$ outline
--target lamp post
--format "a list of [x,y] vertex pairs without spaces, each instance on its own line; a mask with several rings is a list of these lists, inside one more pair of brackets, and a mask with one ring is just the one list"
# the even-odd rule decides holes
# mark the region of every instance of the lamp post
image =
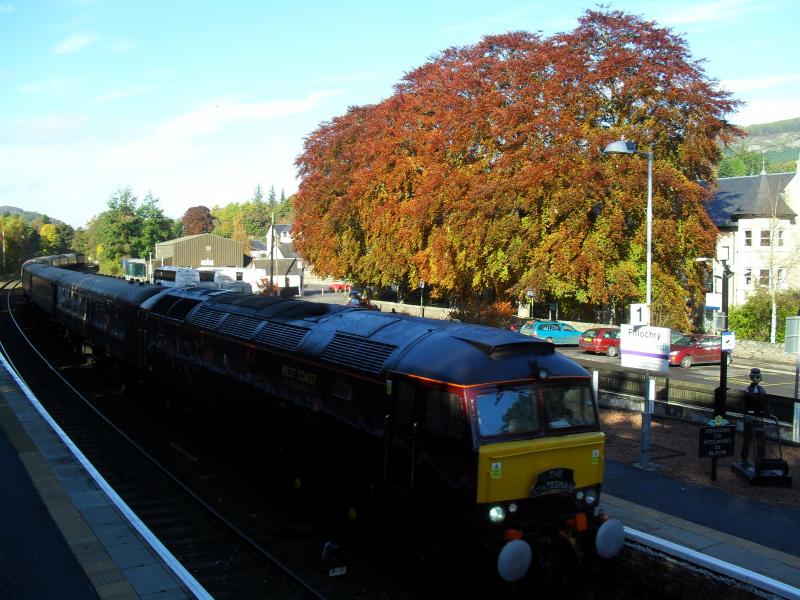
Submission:
[[603,152],[607,154],[625,154],[630,155],[637,154],[646,156],[648,160],[648,179],[647,194],[646,217],[646,227],[647,229],[646,238],[646,303],[649,307],[651,303],[652,251],[651,253],[652,237],[652,183],[653,161],[653,153],[651,149],[646,152],[638,151],[635,143],[623,139],[610,143],[606,146]]
[[423,301],[424,295],[425,281],[422,279],[419,280],[420,298],[420,316],[424,318],[424,310]]
[[[695,259],[696,262],[707,262],[716,261],[720,263],[722,268],[721,283],[721,303],[719,328],[721,334],[727,332],[728,328],[729,294],[729,280],[734,274],[727,262],[727,256],[719,259],[713,259],[705,257],[700,257]],[[715,391],[714,410],[715,414],[724,417],[726,414],[727,392],[727,377],[728,353],[721,348],[720,365],[719,386]]]
[[299,297],[303,297],[304,272],[304,264],[302,259],[298,258],[296,262],[298,270],[300,271],[299,290]]

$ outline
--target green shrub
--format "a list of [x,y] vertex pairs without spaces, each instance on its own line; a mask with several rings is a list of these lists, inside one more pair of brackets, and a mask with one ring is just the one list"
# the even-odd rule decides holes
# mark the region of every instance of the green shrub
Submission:
[[[736,333],[737,338],[759,341],[769,341],[771,324],[771,296],[768,288],[758,288],[747,297],[747,302],[741,306],[729,308],[729,329]],[[786,290],[776,292],[777,320],[776,342],[782,343],[784,341],[786,317],[800,314],[800,290]]]

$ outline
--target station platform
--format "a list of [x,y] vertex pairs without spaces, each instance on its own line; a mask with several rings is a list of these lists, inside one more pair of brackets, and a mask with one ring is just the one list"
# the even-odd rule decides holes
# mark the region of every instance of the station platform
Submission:
[[607,515],[621,519],[626,527],[667,542],[664,551],[681,559],[698,560],[713,567],[730,565],[751,571],[761,577],[740,579],[779,597],[800,600],[800,511],[782,509],[745,499],[714,489],[675,480],[659,473],[607,460],[601,505]]
[[60,430],[36,409],[38,403],[8,369],[7,363],[0,357],[0,516],[0,598],[71,599],[131,599],[166,600],[210,597],[119,499],[85,461],[81,454],[59,435]]

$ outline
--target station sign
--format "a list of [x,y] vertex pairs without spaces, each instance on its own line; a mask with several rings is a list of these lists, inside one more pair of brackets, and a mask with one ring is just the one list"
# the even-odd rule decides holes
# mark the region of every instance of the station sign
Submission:
[[721,334],[721,351],[730,353],[734,350],[736,341],[735,337],[735,333],[731,331],[722,331]]
[[707,457],[716,458],[726,456],[733,456],[735,447],[735,425],[724,425],[720,426],[701,426],[699,440],[699,458]]
[[621,324],[620,329],[620,343],[621,367],[634,368],[666,373],[669,368],[670,336],[670,328],[643,326],[638,326],[631,324]]

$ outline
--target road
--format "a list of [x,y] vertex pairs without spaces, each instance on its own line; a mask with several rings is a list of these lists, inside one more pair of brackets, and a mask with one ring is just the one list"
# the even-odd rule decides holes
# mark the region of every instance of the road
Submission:
[[[776,363],[771,365],[762,364],[752,359],[737,359],[734,351],[734,360],[728,367],[728,388],[733,389],[745,389],[750,383],[749,375],[751,368],[757,367],[761,370],[763,378],[761,384],[767,393],[790,398],[794,397],[795,375],[795,366]],[[679,367],[670,367],[669,377],[675,379],[699,382],[715,385],[719,382],[720,367],[717,363],[708,365],[695,365],[688,369],[683,369]],[[586,354],[574,346],[559,346],[558,350],[589,368],[593,365],[607,367],[615,365],[619,367],[620,361],[619,357],[612,358],[601,355]]]

